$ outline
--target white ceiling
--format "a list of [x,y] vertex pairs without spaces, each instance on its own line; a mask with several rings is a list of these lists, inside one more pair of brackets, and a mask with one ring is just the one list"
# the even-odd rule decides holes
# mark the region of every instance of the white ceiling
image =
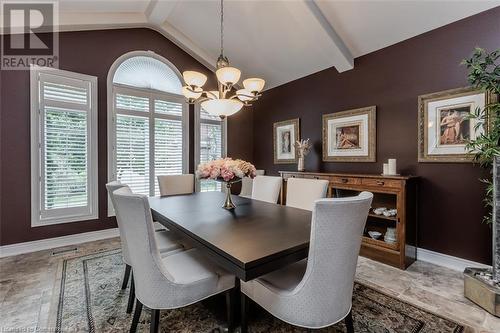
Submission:
[[[385,1],[357,0],[346,1],[328,0],[225,0],[225,36],[224,49],[232,64],[240,68],[244,77],[257,76],[264,78],[268,89],[333,66],[340,72],[352,69],[354,58],[388,46],[447,24],[500,5],[500,0],[483,1],[479,0],[436,1],[414,0]],[[150,27],[156,29],[207,66],[212,69],[219,54],[219,0],[60,0],[60,30],[72,30],[125,27]]]

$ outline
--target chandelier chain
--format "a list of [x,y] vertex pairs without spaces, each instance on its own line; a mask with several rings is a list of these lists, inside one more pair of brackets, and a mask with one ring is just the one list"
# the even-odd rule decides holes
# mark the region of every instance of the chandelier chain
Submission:
[[221,48],[221,55],[223,55],[223,51],[224,47],[223,43],[224,35],[224,7],[223,0],[221,0],[220,3],[221,24],[220,28],[221,34],[221,44],[220,42]]

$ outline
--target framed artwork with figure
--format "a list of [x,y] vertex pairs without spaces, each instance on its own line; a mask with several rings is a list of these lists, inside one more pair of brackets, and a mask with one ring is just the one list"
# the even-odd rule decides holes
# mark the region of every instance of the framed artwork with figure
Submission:
[[274,164],[289,164],[297,162],[297,154],[295,146],[295,141],[300,140],[299,119],[293,119],[274,123],[273,128],[273,136]]
[[471,162],[474,155],[467,151],[466,144],[469,140],[474,139],[484,133],[487,129],[477,125],[475,119],[468,118],[468,115],[475,112],[476,108],[482,108],[490,102],[492,96],[485,92],[469,87],[438,92],[419,96],[418,99],[418,162]]
[[376,162],[376,106],[366,107],[323,115],[323,161],[328,162]]

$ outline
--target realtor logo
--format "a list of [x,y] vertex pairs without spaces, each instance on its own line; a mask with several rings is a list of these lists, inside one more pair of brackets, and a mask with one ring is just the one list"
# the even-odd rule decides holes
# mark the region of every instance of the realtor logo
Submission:
[[58,12],[57,2],[53,1],[31,1],[27,2],[19,1],[1,1],[1,8],[2,31],[1,40],[1,70],[29,70],[31,65],[46,67],[58,68],[58,59],[59,45],[58,33],[54,31],[58,26]]

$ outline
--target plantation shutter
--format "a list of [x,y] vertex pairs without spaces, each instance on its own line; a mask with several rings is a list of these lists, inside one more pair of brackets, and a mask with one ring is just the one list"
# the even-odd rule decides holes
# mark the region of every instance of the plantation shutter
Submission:
[[150,195],[159,195],[159,189],[157,179],[157,175],[169,175],[182,174],[187,168],[187,155],[185,151],[186,137],[184,130],[186,118],[186,107],[183,99],[177,96],[155,92],[149,92],[122,87],[114,87],[115,132],[114,147],[114,178],[129,185],[134,192]]
[[155,184],[154,195],[160,195],[157,176],[162,175],[174,175],[183,173],[185,162],[185,157],[183,145],[185,138],[183,130],[183,118],[185,102],[181,99],[169,101],[157,97],[154,101],[155,125],[155,150],[154,154],[155,158],[154,168],[155,180]]
[[149,122],[147,117],[141,117],[118,114],[116,120],[116,163],[117,179],[122,182],[130,186],[132,192],[149,195]]
[[33,102],[36,106],[32,113],[32,159],[38,166],[33,165],[32,172],[34,184],[32,196],[32,225],[39,225],[68,222],[93,218],[97,218],[97,165],[96,78],[80,74],[63,71],[32,69],[32,94]]

